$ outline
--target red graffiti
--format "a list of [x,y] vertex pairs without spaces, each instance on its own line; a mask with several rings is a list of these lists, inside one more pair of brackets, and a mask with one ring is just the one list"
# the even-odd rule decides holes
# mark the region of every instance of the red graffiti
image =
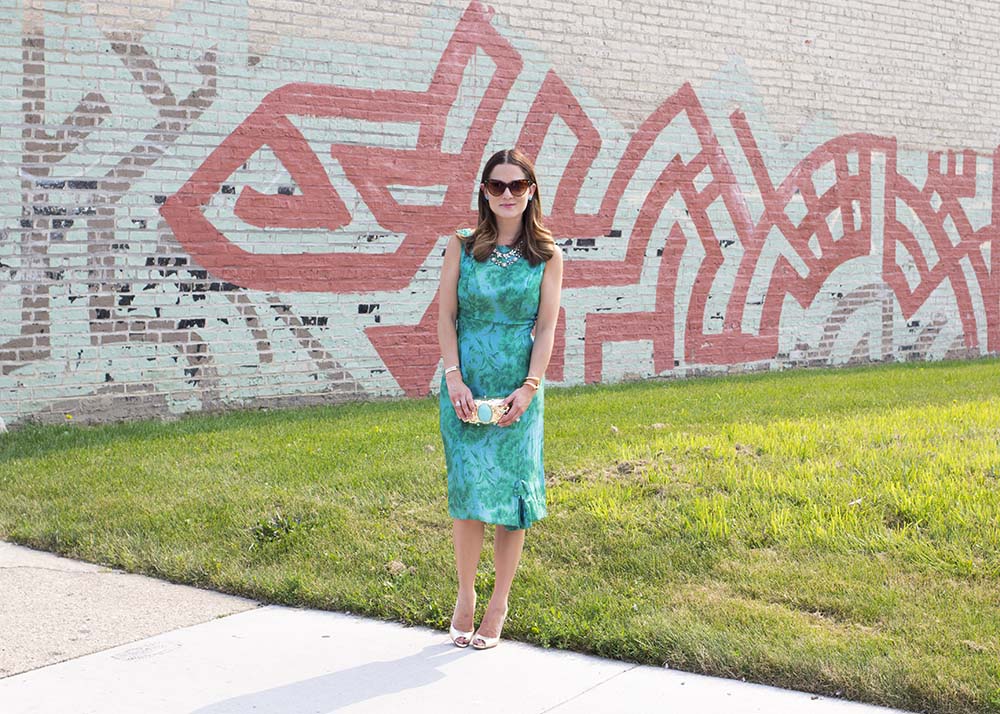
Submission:
[[[993,155],[992,223],[978,231],[974,230],[959,199],[974,197],[976,192],[976,154],[971,151],[962,152],[962,172],[957,171],[959,155],[955,152],[947,152],[947,172],[941,173],[942,153],[933,151],[928,158],[928,176],[923,188],[919,190],[907,179],[895,171],[895,162],[889,165],[893,169],[888,175],[885,208],[886,235],[892,239],[885,242],[883,273],[885,281],[891,286],[907,318],[917,311],[940,284],[947,280],[953,288],[968,347],[978,345],[974,304],[967,278],[960,263],[965,259],[971,268],[981,291],[986,318],[988,352],[1000,351],[1000,244],[997,221],[1000,204],[1000,188],[997,184],[1000,168],[1000,147]],[[909,228],[897,219],[897,202],[902,202],[914,212],[933,243],[936,262],[932,264]],[[900,245],[907,251],[916,267],[919,279],[912,289],[895,258]],[[953,240],[946,227],[949,220],[958,240]],[[989,266],[982,249],[985,245],[989,248]]]
[[[655,228],[668,202],[679,195],[704,252],[695,276],[679,342],[675,293],[687,237],[680,223],[674,224],[659,255],[655,303],[648,311],[586,313],[583,363],[586,382],[601,380],[605,342],[651,340],[654,368],[660,374],[678,364],[732,364],[772,359],[777,355],[779,321],[787,296],[807,308],[834,270],[847,261],[871,254],[876,237],[883,243],[883,277],[908,319],[945,280],[951,283],[968,347],[977,347],[977,304],[968,280],[970,270],[985,309],[988,351],[1000,351],[1000,246],[997,223],[1000,191],[994,184],[992,223],[974,230],[959,199],[975,195],[976,154],[949,155],[946,171],[940,171],[941,155],[930,154],[928,178],[920,190],[897,171],[895,139],[865,134],[846,135],[817,146],[775,187],[746,117],[738,110],[728,117],[764,208],[756,221],[731,164],[694,89],[687,83],[650,115],[629,140],[596,213],[579,213],[577,202],[602,146],[601,136],[569,88],[553,71],[546,76],[524,120],[517,146],[535,159],[556,116],[574,133],[578,141],[553,196],[547,222],[559,239],[625,240],[625,257],[620,260],[567,260],[564,281],[566,288],[637,286]],[[479,169],[497,122],[512,120],[500,113],[524,66],[520,55],[491,24],[491,11],[473,1],[462,16],[426,91],[364,90],[299,82],[276,89],[205,161],[160,210],[179,240],[202,266],[220,278],[244,287],[270,291],[361,292],[401,290],[408,287],[441,236],[475,220],[470,208]],[[262,147],[268,146],[294,179],[301,195],[266,195],[244,187],[234,213],[250,225],[269,228],[341,228],[351,221],[350,211],[329,180],[321,162],[289,117],[347,118],[382,123],[411,120],[418,128],[415,148],[400,149],[332,142],[330,151],[381,227],[404,237],[390,254],[250,252],[237,246],[205,217],[203,209],[238,168]],[[365,332],[406,394],[425,395],[436,366],[436,295],[417,325],[368,327]],[[694,131],[699,145],[686,162],[678,152],[662,169],[623,239],[612,233],[614,217],[639,167],[663,132],[680,120]],[[473,116],[460,152],[443,150],[446,121],[458,101],[463,74],[478,51],[490,57],[496,69]],[[725,262],[724,245],[738,242],[741,253],[723,311],[710,314],[714,285]],[[444,186],[444,199],[431,205],[400,204],[390,192],[392,186]],[[936,256],[928,256],[911,230],[896,217],[899,203],[908,206],[930,236]],[[549,377],[563,379],[566,326],[562,314]],[[872,173],[876,156],[885,166],[885,205],[873,206]],[[763,263],[768,239],[777,231],[793,253]],[[895,260],[900,247],[912,257],[917,272],[914,286]],[[751,292],[765,285],[759,318],[746,319]],[[713,223],[711,207],[722,205],[728,218],[727,232]],[[883,215],[883,236],[873,237],[873,216]],[[994,156],[994,182],[1000,168],[1000,148]],[[837,220],[843,228],[834,236],[829,221]],[[834,179],[820,190],[820,173]]]
[[[268,94],[259,107],[218,146],[177,193],[168,198],[160,210],[182,244],[208,270],[223,279],[245,287],[273,291],[358,292],[401,289],[407,285],[440,237],[472,221],[470,192],[476,184],[479,165],[503,101],[522,68],[521,58],[490,25],[487,11],[474,2],[464,14],[426,92],[387,90],[372,91],[306,83],[288,84]],[[350,214],[309,145],[290,120],[289,116],[354,119],[380,123],[411,119],[420,126],[415,149],[400,149],[334,143],[329,150],[382,228],[405,235],[395,252],[377,255],[340,252],[318,253],[254,253],[238,247],[206,218],[202,211],[225,181],[262,147],[270,147],[296,180],[302,196],[264,195],[245,187],[237,202],[237,215],[255,226],[278,228],[322,227],[332,231],[350,222]],[[463,150],[455,155],[441,151],[447,117],[457,98],[463,71],[478,49],[488,55],[498,67],[471,123]],[[448,185],[442,204],[430,206],[403,204],[394,199],[389,186],[435,186]]]

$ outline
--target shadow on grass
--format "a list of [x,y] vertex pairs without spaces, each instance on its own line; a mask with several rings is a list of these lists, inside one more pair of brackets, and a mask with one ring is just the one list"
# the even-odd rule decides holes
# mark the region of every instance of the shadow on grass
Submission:
[[[123,442],[144,442],[162,439],[183,440],[185,436],[204,435],[246,429],[288,428],[292,424],[327,420],[331,422],[359,418],[378,423],[385,421],[388,414],[403,419],[407,413],[416,416],[432,408],[431,398],[344,402],[330,405],[283,409],[245,409],[221,412],[192,413],[175,420],[154,419],[106,424],[27,424],[14,426],[9,433],[0,437],[0,463],[20,458],[37,457],[68,450],[112,445]],[[436,427],[436,399],[434,399],[435,421]]]
[[[988,380],[969,381],[966,370],[982,370],[985,377],[1000,364],[998,357],[971,361],[897,363],[835,368],[796,369],[728,375],[640,380],[620,383],[547,388],[547,429],[558,437],[561,417],[569,421],[581,413],[598,414],[608,422],[657,421],[668,416],[673,426],[711,422],[718,425],[800,418],[823,414],[860,413],[902,406],[972,401],[996,396],[995,384]],[[289,428],[293,424],[321,421],[359,420],[379,424],[426,419],[429,433],[436,432],[438,397],[434,395],[422,399],[400,398],[337,403],[325,406],[270,410],[247,409],[214,413],[193,413],[174,421],[151,420],[93,425],[18,425],[0,439],[0,464],[17,458],[36,457],[68,450],[116,444],[125,441],[153,441],[163,438],[183,441],[184,437],[245,429]],[[961,367],[955,386],[941,376]]]

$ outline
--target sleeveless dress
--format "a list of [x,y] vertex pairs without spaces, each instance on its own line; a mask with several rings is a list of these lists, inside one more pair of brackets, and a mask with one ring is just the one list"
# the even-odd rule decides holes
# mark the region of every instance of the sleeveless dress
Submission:
[[[544,385],[540,386],[526,412],[509,427],[469,424],[456,417],[443,374],[440,385],[440,427],[447,465],[449,514],[452,518],[476,520],[514,530],[527,528],[546,515],[543,451]],[[479,263],[462,246],[458,288],[457,339],[462,378],[476,399],[505,397],[521,386],[528,372],[533,340],[532,332],[539,308],[541,283],[545,262],[533,267],[524,256],[504,268],[489,260]],[[512,249],[498,245],[501,254]]]

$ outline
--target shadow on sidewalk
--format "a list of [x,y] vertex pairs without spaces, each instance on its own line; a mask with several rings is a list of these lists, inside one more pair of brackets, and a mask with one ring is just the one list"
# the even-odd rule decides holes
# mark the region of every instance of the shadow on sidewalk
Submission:
[[195,710],[190,714],[243,714],[254,710],[271,714],[300,714],[305,711],[327,712],[381,696],[422,687],[442,679],[446,675],[438,668],[469,652],[451,646],[437,644],[426,647],[418,653],[401,659],[374,662],[274,688],[221,701]]

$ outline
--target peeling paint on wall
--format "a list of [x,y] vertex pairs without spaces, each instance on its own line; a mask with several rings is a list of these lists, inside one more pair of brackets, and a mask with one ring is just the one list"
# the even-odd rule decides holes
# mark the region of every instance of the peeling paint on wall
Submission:
[[54,12],[22,8],[2,12],[11,22],[0,33],[0,91],[11,100],[3,116],[0,231],[0,417],[54,419],[67,412],[93,420],[176,414],[194,410],[429,394],[440,366],[436,339],[437,279],[444,245],[453,229],[472,224],[479,169],[495,149],[516,144],[537,161],[546,219],[566,254],[563,305],[548,381],[563,384],[799,366],[971,356],[1000,352],[1000,257],[997,222],[999,149],[990,157],[968,150],[904,151],[892,136],[838,132],[819,118],[792,142],[778,140],[739,57],[727,59],[711,83],[683,84],[632,131],[546,63],[544,51],[513,35],[488,8],[474,1],[460,12],[437,7],[409,49],[286,38],[264,56],[250,54],[245,41],[246,4],[181,4],[153,31],[102,31],[98,19],[62,25]]

